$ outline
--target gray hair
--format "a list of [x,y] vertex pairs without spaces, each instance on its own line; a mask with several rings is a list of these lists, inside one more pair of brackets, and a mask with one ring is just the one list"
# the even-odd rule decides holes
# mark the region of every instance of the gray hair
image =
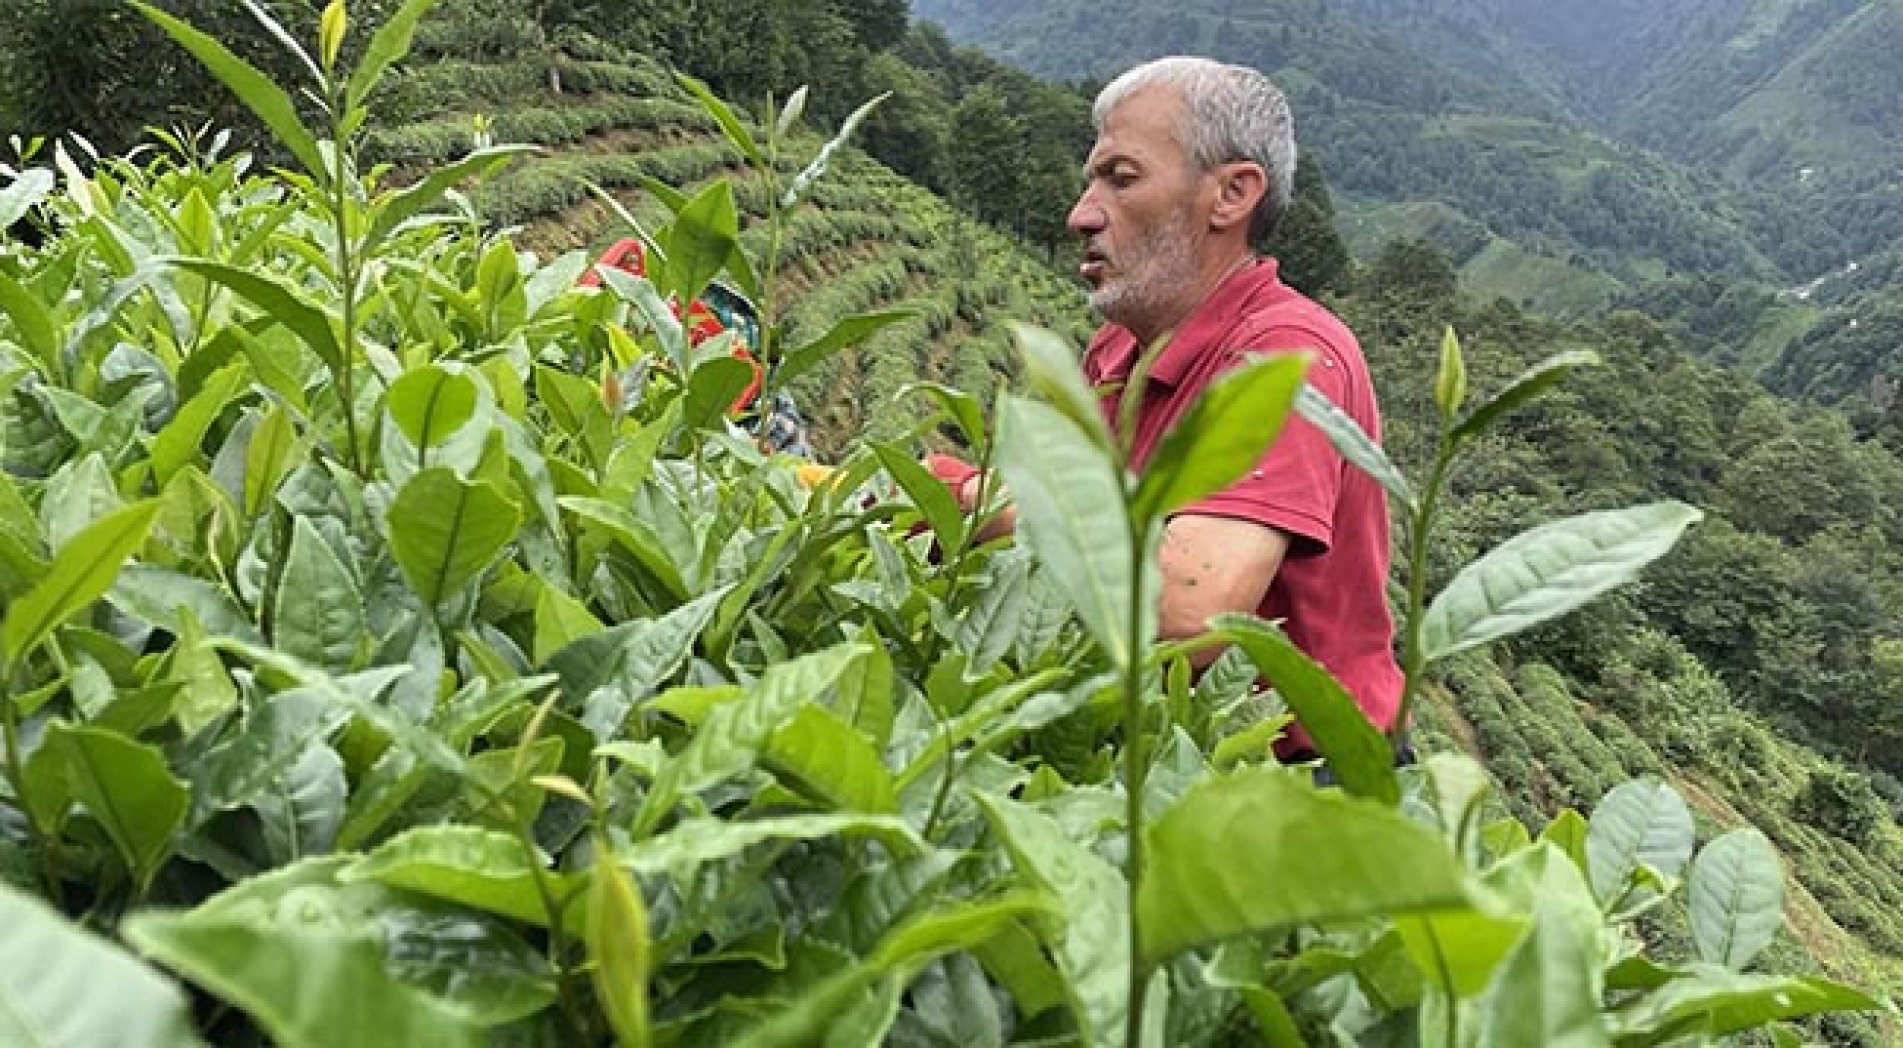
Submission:
[[1099,91],[1092,109],[1093,123],[1100,132],[1113,109],[1136,93],[1152,87],[1170,88],[1183,100],[1186,119],[1177,139],[1202,172],[1232,161],[1245,160],[1261,165],[1267,176],[1267,190],[1252,217],[1249,230],[1251,243],[1258,243],[1271,233],[1292,201],[1296,152],[1292,115],[1285,96],[1267,76],[1253,69],[1189,55],[1159,58],[1126,71]]

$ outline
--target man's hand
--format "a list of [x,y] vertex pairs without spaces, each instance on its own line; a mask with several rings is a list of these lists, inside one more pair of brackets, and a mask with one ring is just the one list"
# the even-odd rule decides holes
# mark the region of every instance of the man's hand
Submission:
[[[1255,522],[1216,516],[1182,515],[1171,518],[1165,526],[1158,558],[1162,577],[1162,592],[1159,605],[1159,635],[1164,640],[1190,639],[1207,631],[1209,618],[1225,612],[1256,613],[1287,551],[1290,538],[1284,533]],[[1216,658],[1223,649],[1210,647],[1190,659],[1199,668]]]
[[[923,461],[927,468],[944,483],[953,495],[963,513],[969,516],[981,510],[980,497],[986,494],[986,475],[974,467],[952,456],[931,453]],[[1016,507],[1007,504],[973,536],[973,543],[982,543],[1012,533],[1015,529]],[[990,484],[991,493],[995,494],[1000,488],[994,475]]]

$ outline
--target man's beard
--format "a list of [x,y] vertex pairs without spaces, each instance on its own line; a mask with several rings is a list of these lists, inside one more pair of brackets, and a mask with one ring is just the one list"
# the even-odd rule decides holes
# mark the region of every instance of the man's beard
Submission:
[[1176,305],[1184,288],[1195,279],[1194,248],[1189,234],[1188,207],[1180,208],[1111,260],[1114,276],[1089,293],[1089,303],[1105,320],[1132,329],[1142,328]]

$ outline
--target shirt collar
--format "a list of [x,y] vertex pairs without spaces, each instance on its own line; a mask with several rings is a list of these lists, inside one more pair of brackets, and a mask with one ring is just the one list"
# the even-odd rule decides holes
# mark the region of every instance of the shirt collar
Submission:
[[1230,274],[1191,314],[1176,330],[1169,343],[1150,370],[1148,379],[1172,387],[1178,386],[1211,345],[1217,343],[1259,296],[1279,284],[1277,260],[1271,257],[1259,257]]

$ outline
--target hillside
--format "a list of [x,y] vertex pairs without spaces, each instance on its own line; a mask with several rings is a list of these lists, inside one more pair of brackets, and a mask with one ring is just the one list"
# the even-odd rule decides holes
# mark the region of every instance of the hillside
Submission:
[[[1496,239],[1506,241],[1494,249],[1600,273],[1626,286],[1681,270],[1776,283],[1784,264],[1758,232],[1763,216],[1723,187],[1662,162],[1651,155],[1551,118],[1556,106],[1511,76],[1487,79],[1424,56],[1402,30],[1360,21],[1334,5],[1285,0],[1246,9],[1202,1],[1166,6],[1127,0],[1092,9],[1064,0],[1022,4],[977,0],[928,0],[916,6],[919,17],[942,20],[954,36],[1047,75],[1103,77],[1144,58],[1186,49],[1262,68],[1281,79],[1295,106],[1299,134],[1344,202],[1345,217],[1379,224],[1388,207],[1432,203],[1452,209],[1465,241],[1439,240],[1463,262]],[[1604,303],[1589,277],[1572,299]],[[1481,293],[1511,293],[1507,284],[1479,283]]]
[[[859,435],[892,436],[911,428],[924,408],[893,396],[908,382],[940,382],[976,392],[991,390],[1008,364],[1010,350],[999,323],[1006,318],[1026,318],[1077,335],[1085,318],[1081,291],[1001,235],[848,146],[838,157],[780,243],[783,265],[773,291],[795,338],[817,336],[836,319],[851,313],[900,310],[913,314],[795,385],[795,395],[813,426],[816,445],[830,456]],[[588,183],[604,187],[645,226],[666,215],[659,200],[639,187],[643,177],[689,191],[710,179],[741,176],[741,158],[665,68],[649,58],[604,52],[596,59],[562,56],[563,95],[550,94],[541,56],[475,64],[453,59],[414,71],[412,88],[444,103],[442,113],[379,133],[370,140],[375,153],[403,165],[441,162],[467,149],[475,116],[487,116],[495,141],[537,144],[545,149],[479,189],[470,201],[487,222],[518,229],[521,244],[542,251],[599,250],[633,232],[590,194]],[[758,215],[765,203],[743,176],[735,184],[741,208]],[[741,232],[749,247],[764,248],[765,227],[752,221]],[[810,155],[822,140],[812,134],[798,143],[794,155]]]

